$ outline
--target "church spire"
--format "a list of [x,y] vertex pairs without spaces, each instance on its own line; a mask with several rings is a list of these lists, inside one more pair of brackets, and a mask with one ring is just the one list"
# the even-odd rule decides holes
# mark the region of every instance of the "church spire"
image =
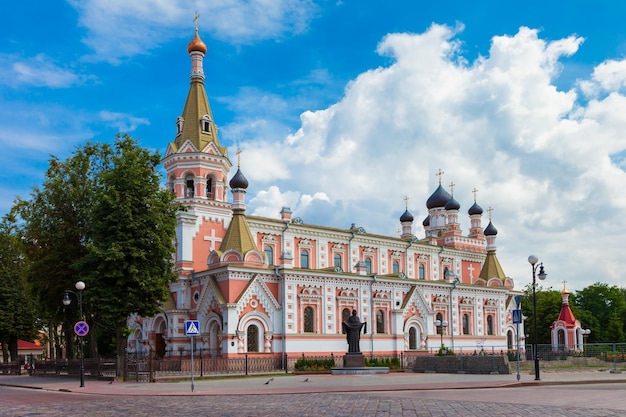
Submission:
[[201,39],[198,32],[198,16],[197,12],[194,19],[194,36],[187,46],[187,51],[191,60],[190,87],[182,114],[177,120],[177,133],[171,149],[175,152],[180,152],[181,148],[189,141],[195,147],[192,151],[201,152],[206,152],[209,145],[214,143],[215,149],[212,153],[217,153],[227,158],[227,149],[221,146],[218,137],[218,128],[214,122],[204,85],[203,59],[207,51],[206,45]]

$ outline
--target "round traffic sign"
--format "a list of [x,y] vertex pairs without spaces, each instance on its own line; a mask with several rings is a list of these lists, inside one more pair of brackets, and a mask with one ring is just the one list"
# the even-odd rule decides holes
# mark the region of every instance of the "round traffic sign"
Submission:
[[79,336],[84,336],[88,334],[89,330],[89,325],[84,321],[78,321],[74,326],[74,332]]

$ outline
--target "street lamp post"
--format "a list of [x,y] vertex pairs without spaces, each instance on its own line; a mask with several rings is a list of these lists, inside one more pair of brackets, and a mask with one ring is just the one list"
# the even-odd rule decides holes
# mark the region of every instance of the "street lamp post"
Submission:
[[[73,294],[77,297],[79,306],[80,318],[81,322],[83,319],[83,313],[82,292],[85,288],[85,284],[82,280],[75,283],[76,292],[69,290],[65,290],[65,293],[62,302],[65,306],[71,305],[71,300],[69,296],[69,292]],[[80,335],[80,388],[85,386],[84,382],[85,378],[84,359],[83,337],[84,336]]]
[[456,274],[452,271],[446,271],[446,278],[453,279],[452,283],[452,287],[450,289],[449,303],[450,323],[451,348],[451,351],[454,352],[454,333],[453,316],[453,312],[452,293],[460,282]]
[[[533,255],[528,256],[528,261],[531,265],[533,282],[532,281],[533,297],[533,317],[534,327],[533,350],[534,359],[535,375],[535,380],[538,381],[540,380],[540,374],[539,365],[537,335],[537,319],[536,315],[537,311],[536,302],[536,276],[541,280],[545,280],[547,276],[544,270],[543,263],[538,263],[538,258]],[[539,268],[539,272],[537,275],[537,268]]]
[[435,326],[440,330],[441,340],[441,347],[443,347],[443,338],[444,328],[448,326],[448,321],[444,320],[440,320],[438,319],[434,321]]

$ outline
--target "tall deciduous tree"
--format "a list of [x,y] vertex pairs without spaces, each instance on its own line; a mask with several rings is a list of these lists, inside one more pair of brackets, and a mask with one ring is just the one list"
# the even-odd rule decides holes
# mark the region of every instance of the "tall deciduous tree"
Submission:
[[537,344],[549,344],[550,340],[551,324],[558,319],[562,303],[562,298],[560,292],[555,290],[550,289],[544,290],[541,288],[536,288],[536,302],[537,308],[535,313],[533,306],[533,302],[532,283],[525,288],[525,294],[522,303],[522,307],[523,315],[527,317],[525,324],[525,332],[529,335],[526,341],[529,345],[534,343],[534,318],[536,313],[537,323]]
[[[601,342],[618,342],[620,337],[624,338],[624,324],[623,319],[626,314],[626,302],[624,290],[616,286],[611,286],[607,284],[598,282],[576,292],[573,297],[573,302],[578,308],[582,315],[579,319],[584,326],[588,326],[592,331],[591,335],[592,341]],[[595,319],[595,323],[591,323],[585,324],[581,318],[592,317]],[[618,327],[616,323],[621,323],[621,332],[616,332]]]
[[33,295],[26,280],[25,272],[25,260],[21,236],[16,228],[14,215],[10,214],[3,218],[0,224],[0,342],[3,348],[2,354],[4,362],[18,360],[17,341],[21,339],[33,341],[37,333],[37,325]]
[[100,149],[98,145],[89,143],[76,150],[73,155],[64,161],[52,156],[42,186],[33,188],[30,200],[18,200],[15,209],[23,220],[23,232],[29,263],[29,277],[37,293],[42,316],[47,325],[49,333],[49,354],[52,358],[60,348],[60,340],[55,334],[59,318],[63,316],[66,346],[68,350],[68,356],[73,357],[75,353],[73,339],[72,325],[78,318],[76,304],[64,310],[61,300],[66,289],[74,289],[74,283],[82,279],[83,272],[78,268],[78,264],[87,253],[87,237],[90,224],[90,213],[93,203],[96,174],[99,168]]
[[174,202],[174,194],[160,187],[161,176],[156,168],[160,163],[159,153],[151,153],[141,147],[130,137],[125,135],[117,138],[113,146],[104,146],[104,164],[98,175],[91,221],[92,225],[89,236],[88,253],[82,268],[88,273],[89,300],[95,320],[99,323],[110,323],[115,330],[117,355],[123,355],[126,344],[125,330],[128,317],[133,313],[148,316],[158,313],[159,302],[169,297],[169,285],[175,278],[172,268],[175,236],[175,212],[180,208]]

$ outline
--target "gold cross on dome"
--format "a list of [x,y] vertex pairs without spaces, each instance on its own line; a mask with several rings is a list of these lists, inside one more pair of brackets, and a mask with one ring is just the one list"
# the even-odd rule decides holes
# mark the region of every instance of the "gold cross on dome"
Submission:
[[439,177],[439,181],[438,179],[439,185],[441,185],[442,177],[445,172],[440,169],[439,169],[436,175],[437,176]]
[[475,186],[474,189],[473,188],[472,192],[474,196],[474,202],[476,202],[476,198],[478,190]]
[[238,168],[240,168],[240,164],[241,154],[242,152],[240,148],[238,148],[236,155],[237,153],[237,160]]
[[451,194],[453,197],[454,189],[454,188],[456,184],[453,182],[451,182],[449,186],[451,190]]
[[409,197],[407,196],[406,195],[404,199],[405,201],[405,209],[408,210],[408,205]]
[[489,207],[487,211],[488,211],[489,215],[489,221],[493,220],[492,219],[492,213],[494,209],[491,207]]
[[197,30],[198,28],[199,13],[196,10],[195,15],[193,21],[195,29]]

